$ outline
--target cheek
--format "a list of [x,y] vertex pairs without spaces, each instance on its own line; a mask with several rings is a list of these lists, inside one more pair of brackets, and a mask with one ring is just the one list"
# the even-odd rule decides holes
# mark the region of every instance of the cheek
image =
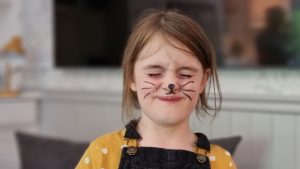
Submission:
[[136,84],[137,86],[137,92],[139,99],[146,100],[144,99],[148,98],[151,94],[156,92],[159,85],[159,81],[151,78],[145,77],[140,77]]
[[146,88],[154,88],[159,85],[159,80],[156,79],[143,76],[141,76],[140,78],[139,76],[139,81],[137,83],[137,87],[138,85],[139,89]]
[[193,102],[197,102],[199,98],[199,91],[195,90],[196,92],[190,95],[192,99]]
[[196,90],[198,94],[201,94],[204,87],[205,89],[205,86],[202,86],[206,84],[203,84],[204,82],[202,78],[200,78],[196,80],[195,86],[195,90]]

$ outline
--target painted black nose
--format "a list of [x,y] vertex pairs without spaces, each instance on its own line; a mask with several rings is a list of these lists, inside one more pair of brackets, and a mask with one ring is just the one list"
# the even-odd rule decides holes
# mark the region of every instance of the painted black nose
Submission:
[[175,88],[175,85],[173,84],[169,84],[168,87],[171,91]]

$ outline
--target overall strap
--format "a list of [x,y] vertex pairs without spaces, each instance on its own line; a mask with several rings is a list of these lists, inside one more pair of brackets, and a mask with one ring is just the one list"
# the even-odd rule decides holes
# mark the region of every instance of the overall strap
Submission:
[[[127,154],[131,155],[135,155],[137,152],[138,144],[138,140],[143,139],[137,131],[136,128],[139,120],[132,120],[125,126],[126,130],[124,135],[124,139],[127,140]],[[210,143],[208,139],[205,134],[199,133],[195,133],[198,139],[197,138],[196,144],[195,142],[196,148],[195,152],[197,155],[197,159],[200,163],[204,163],[207,159],[207,152],[211,151],[210,150]]]
[[130,155],[135,155],[137,152],[138,144],[138,140],[142,138],[138,132],[137,133],[136,129],[138,122],[138,120],[132,120],[125,126],[126,130],[125,134],[124,135],[124,139],[127,140],[127,149],[126,153]]
[[139,120],[133,120],[131,121],[125,126],[126,130],[124,137],[126,139],[135,139],[137,140],[142,139],[142,138],[138,132],[136,130],[137,125]]
[[195,133],[198,139],[197,140],[196,145],[200,148],[204,149],[208,151],[210,151],[210,143],[207,137],[202,133]]

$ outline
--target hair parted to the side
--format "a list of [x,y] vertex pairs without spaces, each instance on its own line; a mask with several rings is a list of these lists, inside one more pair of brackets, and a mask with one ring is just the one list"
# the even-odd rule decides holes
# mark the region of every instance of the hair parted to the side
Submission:
[[[201,63],[204,71],[209,69],[209,78],[205,90],[200,94],[198,103],[195,108],[197,116],[212,115],[214,118],[221,107],[222,97],[216,67],[216,56],[212,45],[201,27],[195,21],[176,10],[164,10],[148,9],[140,16],[129,37],[124,51],[122,64],[123,74],[123,88],[122,109],[123,117],[131,118],[135,109],[140,109],[140,107],[136,92],[131,90],[130,85],[134,80],[134,66],[140,52],[152,36],[156,33],[160,33],[165,36],[175,40],[186,46]],[[213,106],[208,104],[208,99],[212,93],[214,102]]]

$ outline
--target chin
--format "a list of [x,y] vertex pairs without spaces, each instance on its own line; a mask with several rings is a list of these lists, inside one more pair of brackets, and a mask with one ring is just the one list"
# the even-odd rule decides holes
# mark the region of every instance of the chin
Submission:
[[174,118],[170,119],[171,118],[167,119],[159,119],[159,124],[166,126],[175,126],[184,122],[188,119],[184,118]]
[[173,111],[160,111],[160,113],[152,114],[152,118],[151,116],[150,118],[157,123],[164,125],[175,125],[183,122],[189,119],[190,113],[187,113],[183,114],[182,111],[175,110],[177,111],[171,110]]

